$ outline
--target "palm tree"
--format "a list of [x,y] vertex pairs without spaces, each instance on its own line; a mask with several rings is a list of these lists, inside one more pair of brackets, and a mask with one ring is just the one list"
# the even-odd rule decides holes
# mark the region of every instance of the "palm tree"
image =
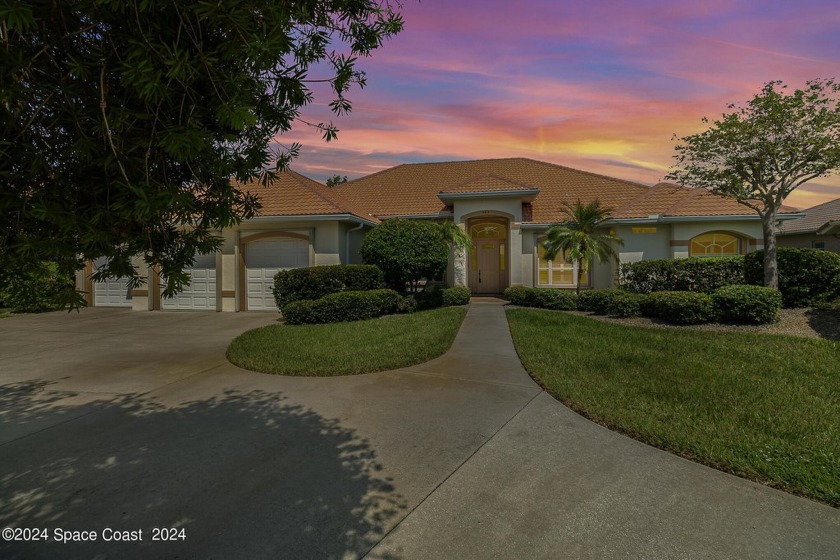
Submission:
[[608,219],[612,209],[602,206],[598,200],[585,204],[578,200],[573,206],[564,201],[561,206],[568,218],[566,221],[554,224],[549,228],[546,235],[547,239],[543,244],[546,260],[553,260],[558,254],[565,255],[572,261],[578,263],[579,268],[577,280],[576,293],[580,294],[581,278],[587,267],[596,258],[602,263],[610,258],[617,258],[612,242],[623,245],[623,240],[612,233],[599,231],[604,221]]

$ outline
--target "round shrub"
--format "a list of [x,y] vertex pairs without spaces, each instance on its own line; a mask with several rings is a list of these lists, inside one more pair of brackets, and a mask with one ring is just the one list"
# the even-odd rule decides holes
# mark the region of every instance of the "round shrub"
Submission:
[[466,305],[470,303],[471,291],[467,286],[456,286],[451,288],[446,288],[442,290],[442,302],[443,306],[455,306]]
[[283,317],[286,324],[306,324],[329,323],[363,320],[397,312],[406,305],[411,305],[403,302],[402,296],[394,290],[386,289],[365,291],[347,291],[330,294],[316,300],[300,300],[287,304],[283,310]]
[[615,294],[606,300],[605,312],[610,316],[627,318],[641,316],[641,302],[645,299],[645,295],[628,292],[624,292]]
[[411,283],[413,288],[422,278],[431,279],[440,277],[445,271],[448,263],[449,249],[441,228],[432,222],[423,220],[391,219],[385,221],[366,235],[361,247],[361,254],[366,263],[378,266],[383,272],[387,286],[401,292],[405,291],[407,283]]
[[712,322],[715,318],[715,313],[711,295],[682,291],[662,291],[652,293],[645,296],[640,303],[642,314],[649,317],[659,318],[672,323],[685,325]]
[[278,307],[281,311],[290,303],[301,300],[315,300],[332,293],[344,291],[364,291],[385,288],[383,272],[377,267],[370,265],[328,265],[293,269],[278,272],[274,278],[273,294]]
[[577,310],[577,298],[574,292],[558,289],[538,288],[534,290],[532,297],[534,301],[534,306],[536,307],[554,310]]
[[602,290],[588,290],[580,293],[577,298],[578,304],[578,309],[592,312],[596,314],[605,315],[609,313],[609,306],[614,299],[628,293],[623,290],[617,289],[604,289]]
[[747,285],[733,285],[718,289],[712,295],[713,303],[719,320],[726,322],[740,323],[763,324],[773,322],[778,318],[778,314],[782,301],[782,297],[779,291],[761,286]]
[[[797,307],[808,306],[831,295],[830,292],[840,285],[840,255],[825,250],[778,247],[777,252],[779,287],[785,307]],[[763,285],[764,277],[764,269],[763,265],[764,251],[760,250],[745,255],[745,278],[747,284]]]
[[534,289],[522,286],[512,286],[505,289],[504,294],[504,298],[508,300],[511,304],[524,307],[535,307],[536,302]]

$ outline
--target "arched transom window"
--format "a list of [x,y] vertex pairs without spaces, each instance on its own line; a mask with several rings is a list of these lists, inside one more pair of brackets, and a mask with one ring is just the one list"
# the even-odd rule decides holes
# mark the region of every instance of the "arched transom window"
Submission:
[[742,252],[741,248],[742,242],[738,237],[727,233],[716,232],[699,235],[690,240],[690,256],[697,257],[732,256],[740,255]]

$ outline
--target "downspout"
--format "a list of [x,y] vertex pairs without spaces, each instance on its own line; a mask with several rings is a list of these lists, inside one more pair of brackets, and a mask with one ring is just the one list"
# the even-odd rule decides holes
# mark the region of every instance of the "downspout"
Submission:
[[346,260],[345,264],[350,264],[350,251],[351,239],[350,235],[352,232],[361,230],[365,226],[361,222],[359,225],[346,231],[346,245],[345,260]]

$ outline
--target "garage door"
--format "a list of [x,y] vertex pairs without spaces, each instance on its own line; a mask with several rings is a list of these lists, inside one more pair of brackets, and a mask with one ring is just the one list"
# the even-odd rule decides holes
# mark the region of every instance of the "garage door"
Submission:
[[[95,282],[93,286],[95,307],[132,307],[131,295],[128,283],[129,278],[117,278],[115,279],[109,279],[99,282]],[[106,258],[101,258],[94,261],[93,265],[94,271],[108,263]]]
[[190,284],[184,287],[183,291],[170,298],[161,298],[161,308],[167,310],[216,310],[216,254],[198,255],[193,267],[184,270],[191,275]]
[[309,245],[307,240],[288,238],[275,238],[249,243],[246,247],[246,258],[247,310],[277,310],[272,290],[273,286],[273,277],[278,271],[294,268],[305,267],[309,265]]

